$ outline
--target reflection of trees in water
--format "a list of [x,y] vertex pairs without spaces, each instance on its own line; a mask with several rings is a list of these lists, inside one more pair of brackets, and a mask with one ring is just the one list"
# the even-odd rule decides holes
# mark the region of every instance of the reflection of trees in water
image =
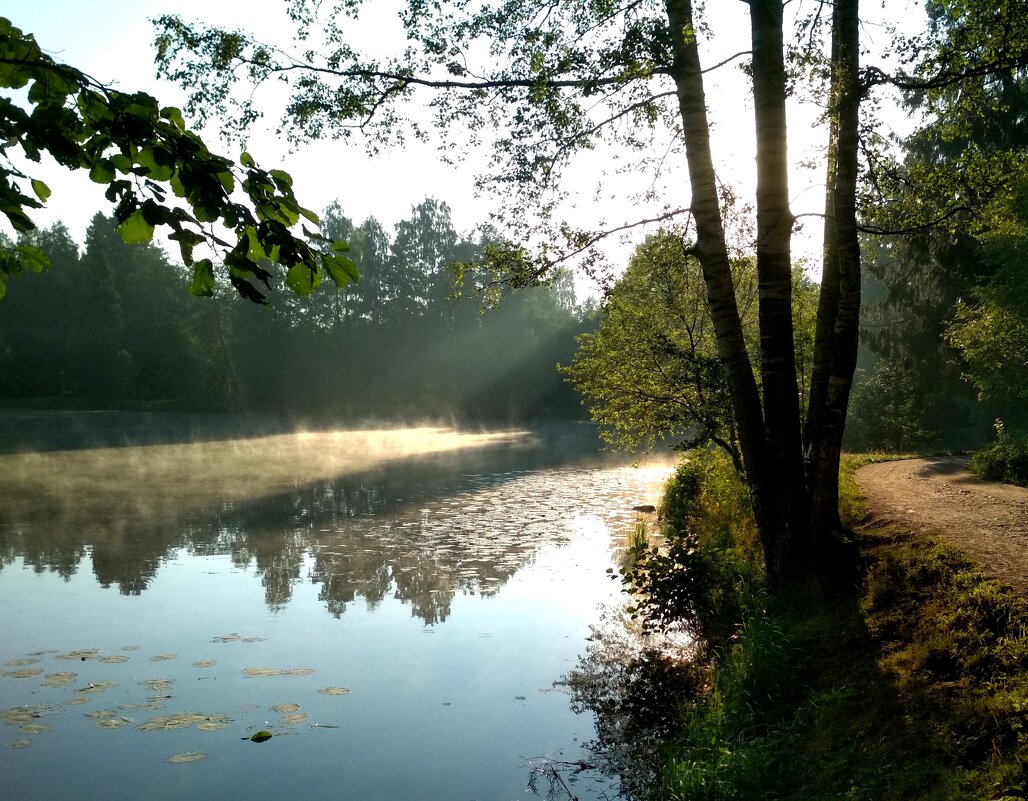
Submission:
[[98,583],[135,595],[144,591],[163,563],[180,551],[199,557],[228,556],[236,568],[254,571],[263,583],[266,603],[275,610],[290,602],[295,585],[308,580],[317,585],[320,599],[335,617],[358,599],[373,609],[389,595],[411,606],[411,614],[430,625],[447,620],[456,594],[494,595],[541,547],[566,541],[575,514],[589,512],[603,517],[620,508],[627,514],[634,495],[652,480],[636,475],[629,467],[617,476],[595,468],[511,469],[531,462],[532,453],[507,451],[498,454],[481,452],[455,459],[408,460],[365,473],[331,479],[250,500],[225,499],[211,511],[181,511],[170,500],[183,494],[181,487],[116,483],[81,506],[72,495],[17,493],[0,497],[0,566],[21,557],[29,567],[70,577],[88,556]]
[[674,644],[655,635],[643,635],[627,622],[621,610],[608,610],[601,625],[593,630],[592,641],[574,669],[559,682],[571,695],[573,709],[577,712],[590,712],[595,716],[597,737],[587,745],[600,772],[620,780],[622,798],[644,798],[651,789],[656,766],[663,762],[663,745],[676,730],[682,708],[696,701],[703,689],[705,680],[702,662],[692,660],[692,649],[686,644]]

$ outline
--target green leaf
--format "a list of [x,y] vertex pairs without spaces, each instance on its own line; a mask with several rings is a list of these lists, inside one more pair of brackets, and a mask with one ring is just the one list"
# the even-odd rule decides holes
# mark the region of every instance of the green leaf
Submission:
[[185,131],[186,127],[184,119],[181,110],[175,107],[164,107],[160,113],[161,117],[169,121],[177,128],[181,131]]
[[0,64],[0,87],[4,88],[17,89],[24,87],[30,80],[28,71],[21,65]]
[[259,261],[268,257],[258,238],[256,229],[251,226],[246,228],[246,234],[248,245],[246,257],[252,261]]
[[115,178],[115,171],[112,163],[110,159],[100,159],[93,164],[89,172],[90,179],[97,183],[104,184],[110,184]]
[[173,193],[178,197],[185,198],[187,193],[181,178],[181,170],[176,170],[170,179],[170,183]]
[[293,178],[287,173],[278,169],[270,169],[269,174],[274,180],[280,191],[286,192],[282,187],[288,188],[292,186]]
[[261,730],[252,735],[249,739],[253,742],[258,743],[262,743],[272,738],[272,733],[265,730]]
[[32,179],[31,184],[34,192],[41,201],[45,203],[51,194],[51,191],[47,184],[42,181],[37,179]]
[[173,174],[173,170],[171,166],[159,162],[158,155],[153,148],[148,146],[141,149],[136,158],[136,162],[146,171],[146,175],[154,180],[161,181],[166,181],[171,179]]
[[320,273],[313,271],[307,264],[299,263],[290,267],[287,273],[285,281],[286,285],[295,293],[299,296],[304,297],[308,296],[321,284],[321,277]]
[[216,288],[216,285],[212,261],[209,259],[202,259],[194,264],[193,277],[189,287],[190,294],[199,297],[209,297],[213,295]]
[[351,281],[359,281],[359,271],[357,265],[353,261],[342,255],[324,256],[323,261],[324,270],[335,284],[340,288],[344,287]]
[[22,245],[16,248],[17,252],[21,255],[21,260],[24,267],[34,272],[41,272],[49,268],[50,264],[49,257],[41,250],[33,246]]
[[142,244],[151,241],[154,233],[154,227],[147,222],[142,211],[143,210],[136,210],[118,226],[119,233],[123,241],[127,244]]
[[252,157],[247,151],[243,151],[240,157],[240,163],[245,167],[252,168],[256,167],[256,163]]

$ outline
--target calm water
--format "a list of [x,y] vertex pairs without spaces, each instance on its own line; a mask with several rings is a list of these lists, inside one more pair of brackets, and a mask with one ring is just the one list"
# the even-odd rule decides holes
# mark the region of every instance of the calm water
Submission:
[[[564,432],[461,435],[438,429],[271,436],[257,439],[0,456],[0,604],[4,611],[0,649],[0,799],[179,799],[196,798],[494,801],[533,797],[527,785],[546,760],[573,762],[589,758],[582,745],[594,735],[592,716],[572,713],[565,689],[553,686],[575,663],[601,607],[615,598],[618,587],[605,576],[634,517],[631,505],[653,502],[666,470],[600,462],[578,443],[577,455],[562,456],[578,439]],[[583,801],[615,796],[616,782],[560,765],[562,777]],[[245,739],[262,729],[274,735],[262,744]],[[536,788],[544,796],[550,785],[542,775]]]

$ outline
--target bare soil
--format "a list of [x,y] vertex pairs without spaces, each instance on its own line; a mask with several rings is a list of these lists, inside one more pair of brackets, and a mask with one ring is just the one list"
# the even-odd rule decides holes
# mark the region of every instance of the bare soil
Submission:
[[1028,489],[981,480],[967,471],[967,458],[934,457],[880,463],[864,466],[856,472],[857,483],[867,499],[874,519],[882,524],[894,524],[915,535],[924,533],[958,549],[980,566],[984,574],[1028,595]]

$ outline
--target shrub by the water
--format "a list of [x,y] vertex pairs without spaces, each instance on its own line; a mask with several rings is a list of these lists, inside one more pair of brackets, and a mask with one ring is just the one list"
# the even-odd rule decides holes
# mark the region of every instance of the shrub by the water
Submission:
[[725,642],[742,622],[742,605],[761,583],[761,571],[753,544],[755,538],[746,492],[727,459],[716,453],[694,451],[682,462],[666,484],[659,509],[664,543],[658,546],[639,541],[631,551],[622,579],[634,596],[629,612],[649,630],[667,629],[673,624],[684,624],[710,645]]

